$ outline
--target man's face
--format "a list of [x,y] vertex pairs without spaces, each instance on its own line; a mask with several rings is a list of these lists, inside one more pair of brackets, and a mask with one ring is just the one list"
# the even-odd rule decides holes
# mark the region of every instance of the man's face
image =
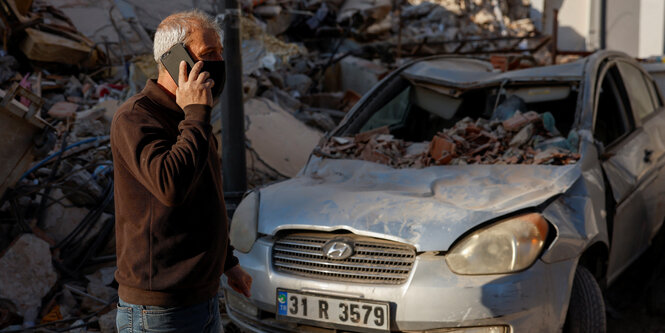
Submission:
[[188,50],[194,61],[219,61],[224,59],[222,55],[223,49],[218,35],[214,30],[208,29],[200,29],[196,28],[191,30],[189,37],[189,41],[187,45]]
[[[189,36],[189,40],[186,46],[194,61],[219,61],[223,60],[223,48],[218,35],[214,30],[208,29],[192,29]],[[221,84],[223,88],[224,82],[217,82],[218,79],[223,81],[223,78],[217,77],[212,73],[210,73],[213,80],[215,80],[215,85]],[[214,95],[213,105],[219,103],[219,95]],[[213,94],[215,94],[215,89],[213,88]]]

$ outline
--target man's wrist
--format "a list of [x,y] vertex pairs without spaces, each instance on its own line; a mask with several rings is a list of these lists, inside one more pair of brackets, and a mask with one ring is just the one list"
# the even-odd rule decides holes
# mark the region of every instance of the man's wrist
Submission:
[[193,120],[202,122],[209,123],[211,118],[211,109],[212,109],[209,105],[203,104],[191,104],[184,107],[183,110],[185,114],[185,120]]

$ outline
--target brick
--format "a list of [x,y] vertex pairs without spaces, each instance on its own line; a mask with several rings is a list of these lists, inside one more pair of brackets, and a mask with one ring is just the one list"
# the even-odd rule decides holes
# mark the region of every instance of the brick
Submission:
[[430,144],[429,151],[430,156],[436,161],[441,160],[447,153],[452,159],[452,155],[454,155],[456,146],[453,142],[448,139],[439,136],[435,136],[432,140]]
[[510,131],[514,132],[519,130],[527,124],[529,123],[529,119],[517,111],[512,117],[502,122],[503,127],[508,131]]

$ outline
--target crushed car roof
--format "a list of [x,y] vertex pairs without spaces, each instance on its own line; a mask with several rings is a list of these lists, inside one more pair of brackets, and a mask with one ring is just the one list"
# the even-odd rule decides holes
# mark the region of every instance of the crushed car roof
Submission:
[[512,81],[578,81],[582,79],[585,61],[581,60],[565,64],[530,68],[505,72],[495,71],[489,62],[468,58],[447,58],[426,59],[415,63],[404,70],[401,75],[410,80],[458,88],[470,88],[497,84],[505,80]]

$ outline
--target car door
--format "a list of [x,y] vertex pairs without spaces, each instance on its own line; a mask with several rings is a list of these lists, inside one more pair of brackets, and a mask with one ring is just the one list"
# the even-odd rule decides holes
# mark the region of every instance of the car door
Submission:
[[627,92],[635,118],[636,126],[642,129],[650,138],[650,144],[645,148],[644,161],[647,166],[641,178],[642,188],[639,190],[645,202],[648,226],[648,233],[647,237],[649,241],[659,230],[665,218],[665,169],[665,110],[657,88],[651,77],[640,67],[630,62],[620,61],[617,65],[626,87]]
[[616,62],[609,62],[600,73],[597,89],[594,124],[594,137],[604,148],[600,156],[601,164],[611,188],[609,189],[616,204],[608,214],[608,228],[611,238],[607,280],[610,282],[634,260],[648,245],[647,233],[648,227],[646,208],[644,198],[639,190],[650,166],[644,159],[645,150],[650,146],[650,138],[642,129],[637,127],[628,95]]

